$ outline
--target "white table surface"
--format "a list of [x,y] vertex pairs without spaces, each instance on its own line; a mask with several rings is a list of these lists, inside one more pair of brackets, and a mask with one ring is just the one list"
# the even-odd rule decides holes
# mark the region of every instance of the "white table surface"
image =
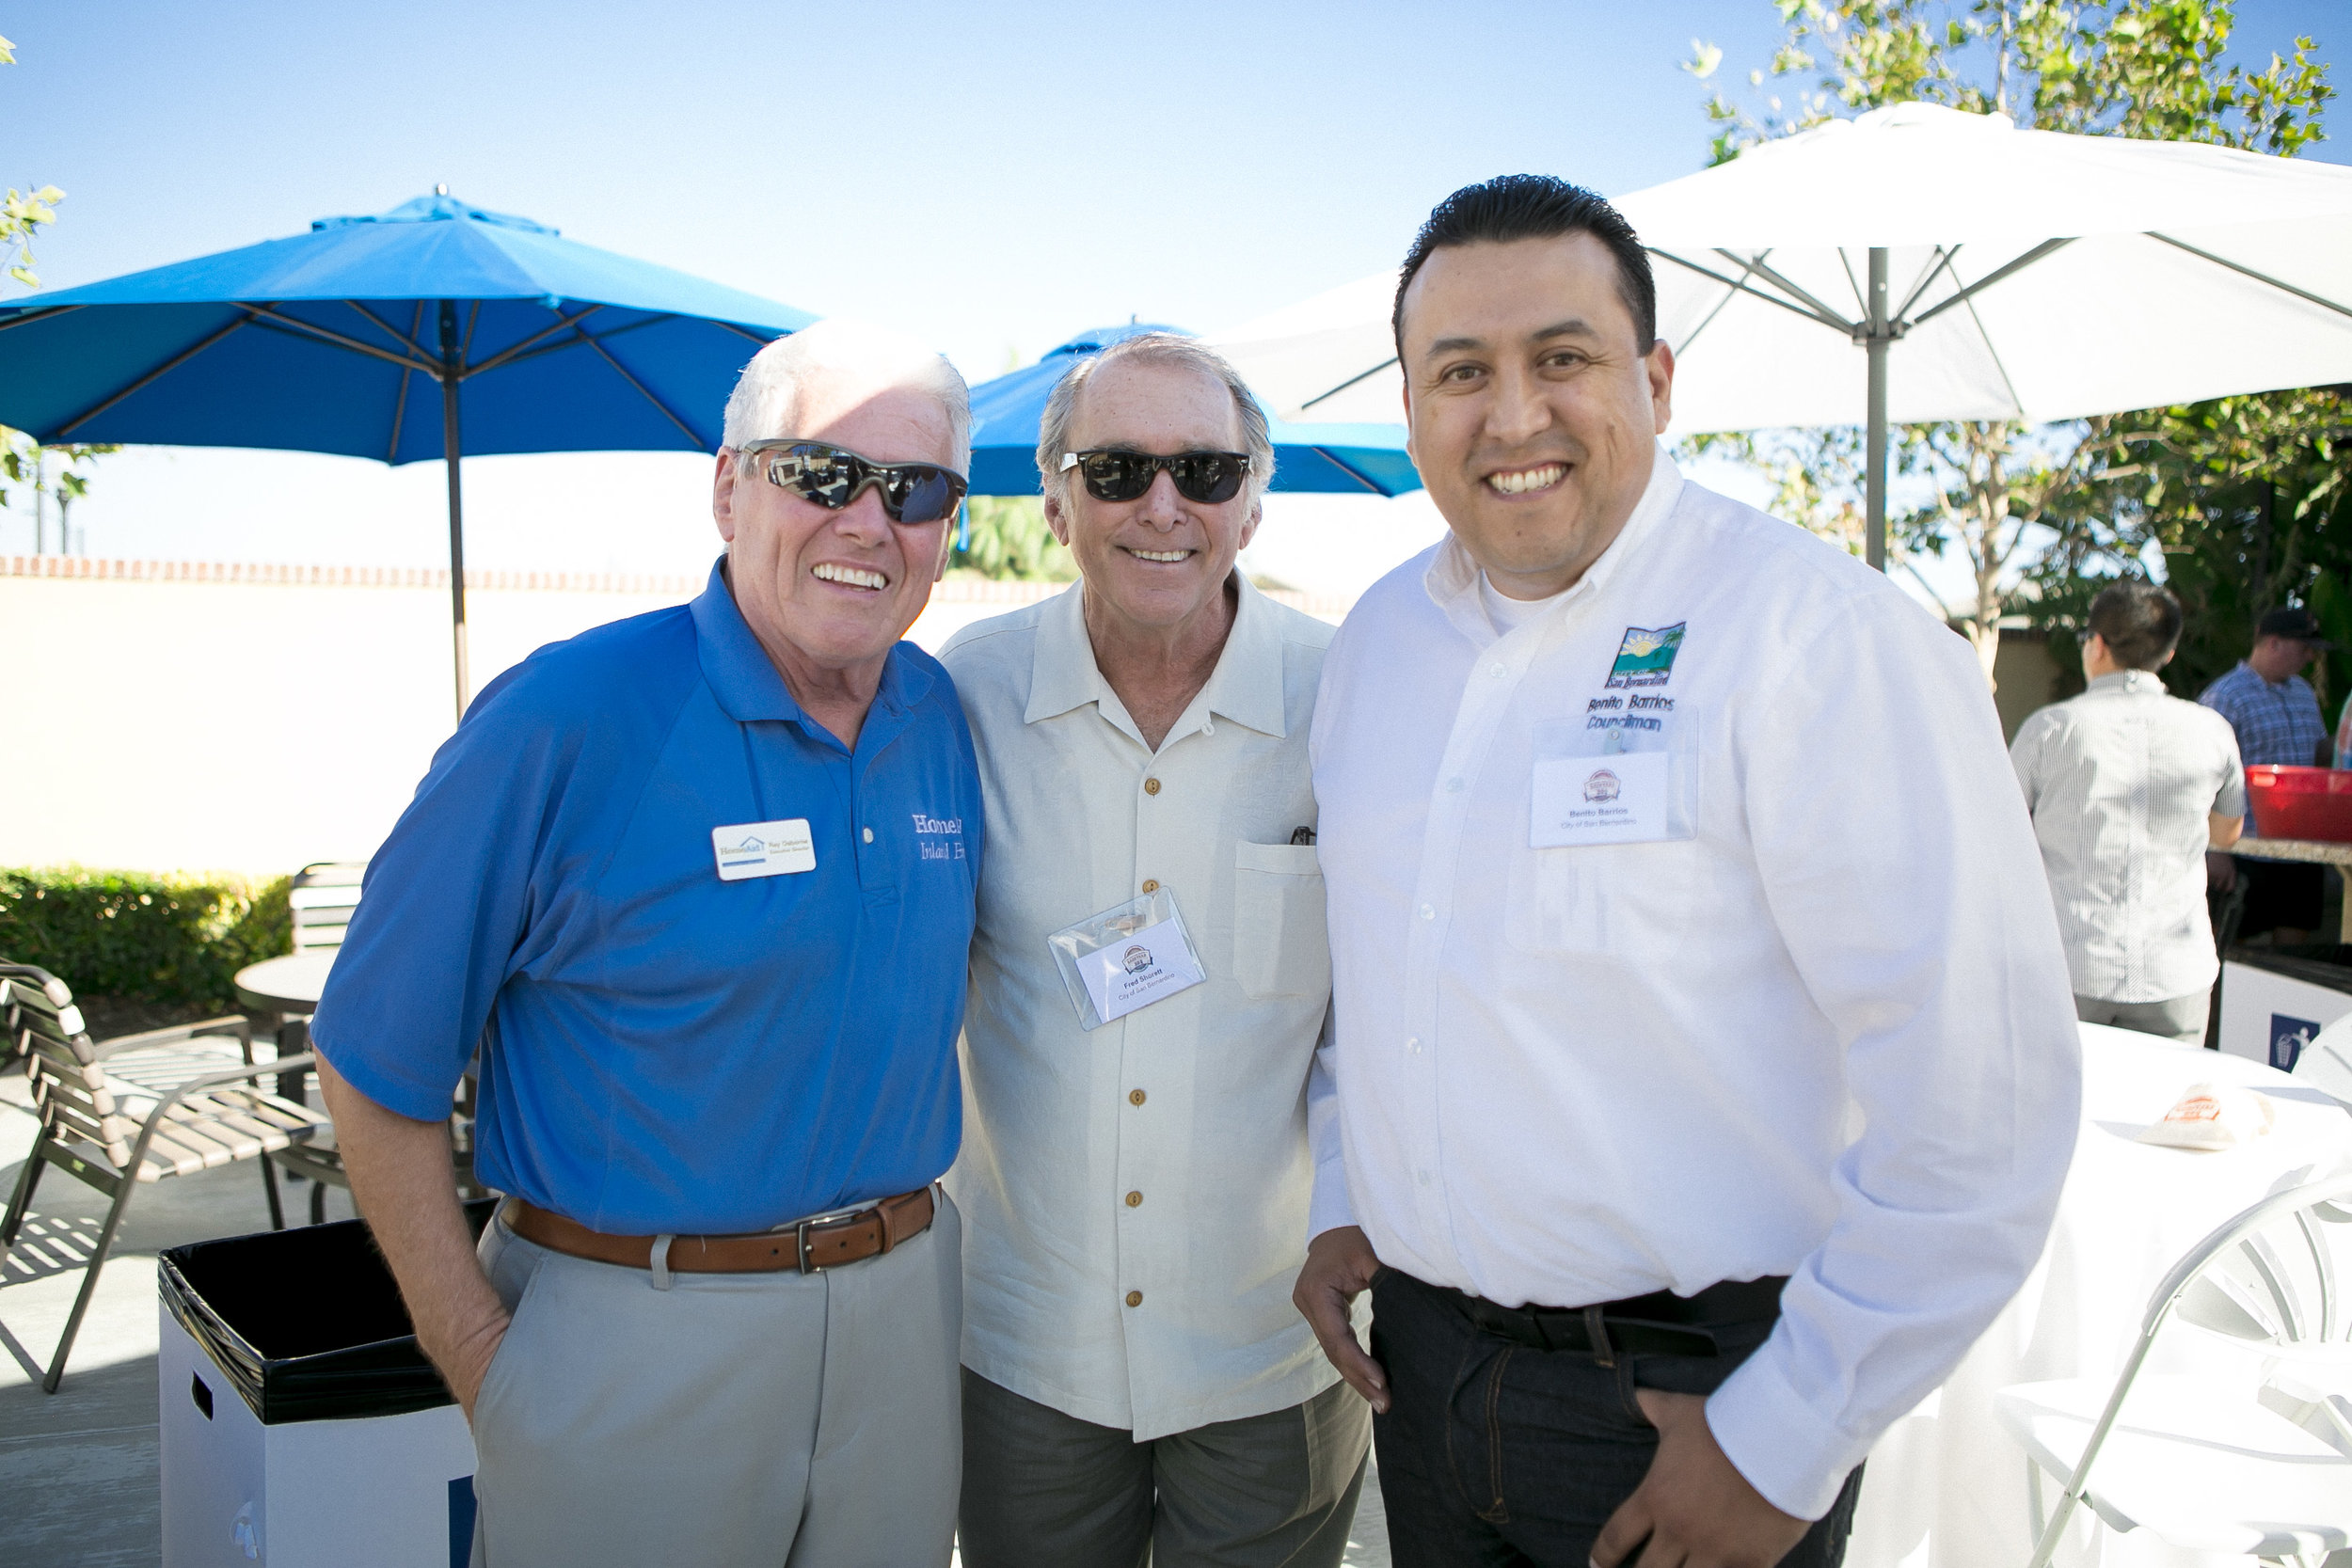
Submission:
[[238,971],[232,982],[240,1001],[249,1007],[297,1014],[313,1012],[337,953],[337,948],[316,948],[255,963]]
[[[1889,1431],[1870,1455],[1847,1563],[1852,1568],[2015,1568],[2031,1554],[2024,1450],[1997,1424],[1992,1397],[2012,1384],[2081,1376],[2114,1377],[2136,1337],[2149,1295],[2177,1259],[2224,1222],[2271,1193],[2352,1167],[2352,1115],[2329,1098],[2263,1064],[2117,1029],[2084,1024],[2084,1108],[2079,1140],[2047,1248],[2026,1283],[1941,1389]],[[2191,1083],[2242,1084],[2271,1095],[2278,1114],[2273,1131],[2247,1147],[2216,1152],[2173,1149],[2133,1142],[2139,1130],[2161,1117]],[[2249,1559],[2175,1552],[2147,1538],[2074,1528],[2058,1565],[2244,1565]],[[2146,1370],[2154,1373],[2218,1370],[2217,1359],[2242,1355],[2208,1336],[2174,1325],[2160,1335]]]

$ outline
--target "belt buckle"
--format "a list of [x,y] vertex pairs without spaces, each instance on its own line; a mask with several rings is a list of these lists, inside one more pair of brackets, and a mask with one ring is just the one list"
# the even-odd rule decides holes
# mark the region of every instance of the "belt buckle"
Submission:
[[855,1218],[877,1205],[864,1204],[808,1215],[790,1226],[796,1239],[796,1260],[799,1272],[804,1275],[825,1271],[824,1266],[812,1264],[808,1249],[808,1238],[812,1228]]

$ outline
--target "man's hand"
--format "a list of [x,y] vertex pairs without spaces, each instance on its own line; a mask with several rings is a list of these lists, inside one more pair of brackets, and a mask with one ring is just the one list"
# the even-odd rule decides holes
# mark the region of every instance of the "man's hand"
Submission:
[[1369,1402],[1375,1413],[1386,1414],[1391,1402],[1384,1371],[1357,1340],[1350,1314],[1352,1300],[1369,1287],[1380,1264],[1364,1232],[1358,1226],[1336,1227],[1314,1237],[1294,1291],[1294,1304],[1311,1325],[1325,1353],[1345,1382]]
[[2208,850],[2205,855],[2209,892],[2226,894],[2234,888],[2238,877],[2233,855],[2215,850]]
[[420,1335],[420,1345],[448,1385],[470,1426],[479,1391],[509,1323],[509,1316],[503,1312],[447,1348],[427,1343]]
[[1610,1517],[1597,1540],[1592,1558],[1594,1568],[1615,1568],[1632,1559],[1640,1568],[1772,1568],[1803,1539],[1810,1525],[1770,1505],[1747,1481],[1721,1450],[1707,1424],[1703,1396],[1637,1388],[1636,1400],[1660,1434],[1658,1450],[1641,1486]]

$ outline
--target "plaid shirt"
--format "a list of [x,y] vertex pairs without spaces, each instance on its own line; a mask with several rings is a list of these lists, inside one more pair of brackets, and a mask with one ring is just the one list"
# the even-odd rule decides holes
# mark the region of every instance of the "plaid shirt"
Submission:
[[2209,685],[2197,700],[2227,719],[2234,730],[2244,765],[2311,766],[2328,733],[2313,689],[2298,675],[2277,685],[2266,681],[2243,660],[2233,670]]

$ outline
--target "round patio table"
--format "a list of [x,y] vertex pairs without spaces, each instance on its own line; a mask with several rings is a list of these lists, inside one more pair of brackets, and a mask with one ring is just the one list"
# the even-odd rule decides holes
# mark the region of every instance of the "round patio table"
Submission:
[[299,1015],[314,1013],[338,949],[318,948],[257,962],[237,972],[231,984],[241,1004],[257,1010]]
[[[2258,1062],[2113,1028],[2081,1024],[2084,1079],[2078,1143],[2044,1253],[2023,1287],[1942,1386],[1885,1433],[1869,1455],[1847,1561],[1858,1568],[2014,1568],[2031,1554],[2026,1453],[1996,1421],[1993,1397],[2004,1386],[2063,1377],[2115,1377],[2137,1333],[2149,1295],[2178,1259],[2227,1220],[2276,1190],[2352,1168],[2352,1114],[2320,1090]],[[2136,1136],[2198,1082],[2255,1087],[2272,1099],[2277,1119],[2270,1133],[2232,1150],[2196,1151],[2139,1144]],[[2244,1563],[2245,1558],[2175,1553],[2143,1532],[2106,1537],[2087,1558],[2076,1529],[2053,1561],[2060,1568]],[[2177,1324],[2156,1338],[2149,1372],[2229,1376],[2242,1353]],[[2055,1498],[2058,1482],[2045,1481],[2044,1498]]]

